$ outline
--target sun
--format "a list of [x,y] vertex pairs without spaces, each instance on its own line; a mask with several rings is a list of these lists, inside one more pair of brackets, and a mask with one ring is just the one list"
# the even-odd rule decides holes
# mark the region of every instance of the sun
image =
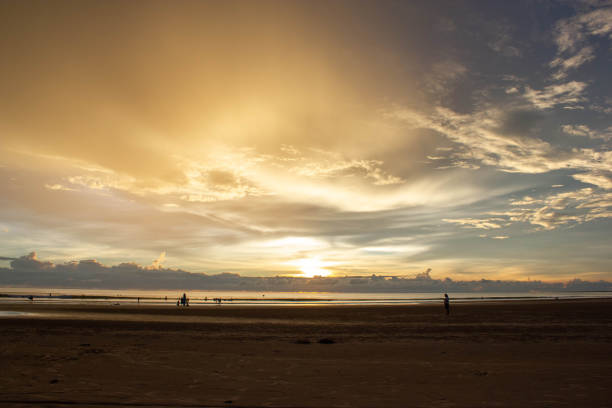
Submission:
[[329,270],[325,269],[326,266],[330,266],[330,264],[322,261],[317,258],[302,258],[290,262],[290,264],[295,266],[299,268],[302,273],[302,276],[311,278],[317,276],[322,276],[322,277],[330,275],[332,272]]

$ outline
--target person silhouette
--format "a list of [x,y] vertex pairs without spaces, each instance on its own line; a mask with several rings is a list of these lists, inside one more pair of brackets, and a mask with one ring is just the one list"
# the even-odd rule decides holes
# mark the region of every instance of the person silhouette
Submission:
[[444,306],[446,313],[446,315],[449,315],[450,313],[450,302],[448,294],[445,293],[444,296]]

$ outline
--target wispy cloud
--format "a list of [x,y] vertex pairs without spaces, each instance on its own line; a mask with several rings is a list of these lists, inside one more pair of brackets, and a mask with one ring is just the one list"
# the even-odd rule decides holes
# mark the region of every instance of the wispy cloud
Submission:
[[514,200],[510,203],[521,207],[509,211],[493,212],[488,214],[498,217],[503,217],[511,224],[517,222],[528,223],[546,230],[552,230],[564,225],[584,223],[595,219],[608,218],[612,216],[609,209],[612,204],[612,193],[596,190],[592,188],[585,188],[578,190],[551,194],[536,200],[527,196],[520,200]]
[[582,182],[585,183],[594,185],[604,189],[612,189],[612,178],[610,175],[611,173],[606,174],[601,172],[593,171],[594,172],[580,173],[572,175],[573,178]]
[[499,26],[498,24],[495,30],[494,38],[488,42],[488,46],[493,50],[498,53],[506,57],[518,57],[522,56],[522,52],[518,46],[514,43],[512,36],[510,32],[510,27],[506,25]]
[[459,145],[448,156],[456,166],[467,167],[466,164],[471,164],[473,168],[480,164],[495,167],[503,171],[533,174],[562,169],[612,171],[612,152],[589,149],[574,149],[570,151],[563,151],[536,137],[509,134],[503,130],[503,123],[507,113],[499,108],[490,108],[469,114],[461,114],[446,108],[438,107],[430,114],[400,108],[390,111],[388,115],[416,128],[427,128],[438,132]]
[[481,229],[497,229],[502,227],[501,222],[506,222],[507,220],[503,218],[495,218],[475,219],[471,218],[457,219],[446,219],[446,218],[442,220],[445,222],[457,224],[466,227]]
[[452,90],[452,84],[467,73],[467,69],[464,65],[457,61],[448,59],[434,63],[430,68],[430,72],[426,75],[425,82],[425,89],[429,92],[439,97],[446,95],[451,88]]
[[557,84],[548,86],[540,90],[536,90],[526,86],[523,96],[534,106],[540,109],[546,109],[561,105],[572,107],[581,102],[585,102],[584,93],[588,83],[575,81],[571,81],[561,84]]
[[557,72],[553,76],[554,79],[559,80],[564,78],[568,76],[568,71],[575,69],[592,60],[595,58],[594,48],[590,46],[586,46],[570,57],[564,59],[560,57],[555,58],[550,64],[550,67],[554,68],[558,68]]
[[54,184],[45,184],[45,188],[56,191],[75,191],[75,189],[71,188],[61,184],[56,184],[58,183]]
[[587,137],[593,139],[599,139],[603,140],[608,141],[612,140],[612,126],[603,131],[599,131],[591,129],[586,125],[563,125],[562,128],[563,132],[571,135]]
[[606,37],[612,38],[612,7],[604,7],[606,6],[566,19],[559,21],[556,25],[554,34],[558,50],[557,56],[549,65],[557,70],[553,75],[553,79],[558,80],[565,78],[571,70],[574,70],[595,58],[595,48],[587,43],[589,37],[593,36]]

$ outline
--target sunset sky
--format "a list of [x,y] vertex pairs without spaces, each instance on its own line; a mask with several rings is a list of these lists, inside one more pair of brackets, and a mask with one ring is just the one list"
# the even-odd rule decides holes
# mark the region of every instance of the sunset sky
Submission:
[[459,279],[612,279],[612,4],[608,1],[177,1],[5,1],[0,2],[0,257],[19,257],[36,250],[38,258],[60,262],[93,258],[107,265],[127,262],[209,273],[233,272],[246,276],[296,275],[413,275],[432,267],[432,276]]

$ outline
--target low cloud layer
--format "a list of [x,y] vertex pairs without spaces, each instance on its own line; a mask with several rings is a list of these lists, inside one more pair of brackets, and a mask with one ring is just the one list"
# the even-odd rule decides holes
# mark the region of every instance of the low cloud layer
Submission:
[[378,292],[438,292],[442,291],[465,292],[502,292],[612,290],[612,282],[575,279],[564,282],[520,281],[512,280],[453,280],[449,278],[439,279],[431,277],[431,269],[408,277],[388,276],[375,274],[365,277],[355,276],[302,278],[290,277],[243,277],[238,274],[226,273],[212,275],[196,274],[181,270],[164,268],[160,266],[159,260],[155,260],[153,265],[144,267],[133,263],[123,263],[112,266],[106,266],[94,260],[86,260],[60,264],[39,260],[34,252],[11,261],[10,268],[0,268],[0,277],[4,285],[13,286],[48,288],[123,289],[215,290],[278,291]]

